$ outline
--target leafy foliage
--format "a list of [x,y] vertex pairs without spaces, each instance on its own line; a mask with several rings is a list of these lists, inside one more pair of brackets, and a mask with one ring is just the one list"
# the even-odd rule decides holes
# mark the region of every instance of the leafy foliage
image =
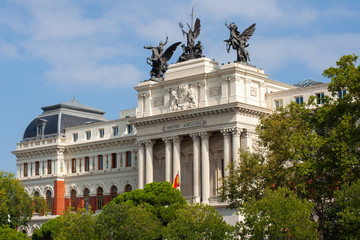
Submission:
[[143,206],[157,217],[165,227],[171,220],[175,219],[176,213],[177,210],[185,207],[187,204],[180,191],[172,187],[171,183],[167,182],[153,182],[145,185],[144,189],[138,189],[120,195],[112,201],[112,204],[117,204],[124,203],[129,204],[135,206]]
[[139,206],[134,206],[126,204],[111,204],[106,206],[101,214],[97,218],[96,231],[99,239],[120,239],[124,240],[139,239],[158,239],[161,235],[162,229],[163,227],[157,217],[150,212],[143,208]]
[[31,218],[33,209],[32,206],[32,200],[28,194],[25,191],[22,183],[15,179],[13,174],[1,171],[0,174],[0,226],[8,225],[12,228],[16,228],[27,223]]
[[335,199],[338,206],[339,225],[340,225],[338,230],[342,233],[340,239],[357,239],[360,235],[360,179],[357,182],[351,185],[346,184],[339,190],[335,192]]
[[54,235],[57,230],[59,222],[57,217],[46,222],[42,225],[40,229],[36,229],[33,233],[32,238],[34,240],[50,240],[54,239]]
[[259,148],[252,153],[242,152],[240,156],[240,163],[232,169],[229,177],[225,179],[220,190],[223,199],[231,201],[230,207],[242,207],[251,200],[259,200],[264,197],[265,189],[269,188],[274,190],[280,187],[287,187],[297,193],[299,197],[305,198],[315,203],[314,214],[318,219],[319,225],[319,239],[333,239],[334,235],[329,231],[336,223],[334,212],[335,205],[333,201],[335,192],[345,183],[352,183],[360,178],[360,89],[360,67],[355,67],[356,55],[349,55],[341,58],[337,63],[337,67],[332,67],[324,71],[323,75],[333,79],[328,88],[334,97],[338,95],[338,91],[346,89],[348,93],[343,98],[333,99],[326,96],[322,104],[318,104],[314,97],[310,99],[308,103],[300,104],[293,103],[279,110],[268,116],[263,116],[257,130],[259,138]]
[[14,229],[10,228],[7,226],[5,227],[0,227],[0,240],[10,240],[8,239],[15,240],[29,240],[31,239],[27,237],[26,234],[19,232],[18,232]]
[[244,219],[238,223],[239,234],[242,239],[317,239],[316,223],[310,219],[311,214],[314,204],[298,197],[294,192],[288,189],[279,187],[277,190],[266,189],[264,197],[259,200],[253,199],[243,204],[243,208],[240,208],[240,212],[244,217]]
[[167,239],[176,240],[188,239],[195,240],[210,239],[215,240],[232,239],[231,234],[233,230],[232,227],[225,222],[220,214],[212,207],[208,205],[196,204],[197,205],[192,205],[182,209],[177,210],[176,219],[170,222],[167,227],[166,234]]

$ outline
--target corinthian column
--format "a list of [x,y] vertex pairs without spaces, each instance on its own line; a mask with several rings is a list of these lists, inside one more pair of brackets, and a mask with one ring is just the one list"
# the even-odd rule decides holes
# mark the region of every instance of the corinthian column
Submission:
[[145,145],[146,143],[146,184],[153,182],[153,147],[154,141],[152,140],[146,140]]
[[170,137],[163,137],[163,141],[165,142],[165,181],[171,182],[171,154],[172,142]]
[[[181,177],[180,160],[180,154],[181,154],[180,150],[180,145],[182,138],[178,136],[174,136],[173,138],[172,136],[173,144],[173,176],[175,179],[176,174],[179,173],[179,177],[180,183],[181,184]],[[181,185],[180,186],[181,189]]]
[[193,140],[193,194],[195,202],[200,202],[200,142],[199,133],[193,133],[189,136],[191,136]]
[[224,171],[224,177],[227,177],[229,175],[229,171],[228,166],[230,162],[231,156],[231,152],[230,154],[231,148],[231,142],[229,129],[222,129],[221,132],[222,133],[224,137],[223,142],[224,140],[223,152],[224,156],[224,167],[223,165]]
[[144,187],[144,175],[145,177],[144,168],[144,163],[145,149],[143,141],[138,141],[138,150],[139,154],[138,159],[138,187],[139,189],[143,189]]
[[200,133],[201,139],[201,146],[202,174],[202,202],[205,203],[209,203],[210,193],[210,170],[209,149],[209,134],[206,132],[202,132],[204,133]]
[[239,129],[236,127],[235,127],[231,129],[232,137],[232,144],[233,142],[232,150],[232,154],[234,166],[237,167],[239,158],[240,139],[240,129]]

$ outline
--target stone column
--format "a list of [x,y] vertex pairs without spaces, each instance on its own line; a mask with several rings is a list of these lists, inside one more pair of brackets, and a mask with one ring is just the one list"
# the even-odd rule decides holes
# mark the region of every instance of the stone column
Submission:
[[145,145],[146,143],[146,184],[153,182],[153,146],[155,142],[152,140],[146,140]]
[[144,187],[144,178],[145,174],[144,170],[145,166],[144,162],[145,154],[145,149],[143,141],[138,141],[138,149],[139,154],[138,159],[138,187],[139,189],[143,189]]
[[240,139],[241,143],[241,149],[245,151],[250,150],[248,151],[252,151],[252,142],[251,133],[247,131],[248,130],[244,128],[242,132],[241,133]]
[[171,158],[172,146],[172,142],[170,137],[163,137],[163,139],[162,139],[165,143],[165,181],[171,182]]
[[235,127],[231,129],[232,137],[232,155],[233,161],[235,168],[238,166],[239,153],[240,145],[240,129],[239,129],[236,127]]
[[193,140],[193,191],[194,201],[196,202],[200,202],[200,156],[200,142],[199,133],[193,133],[189,136],[191,136]]
[[131,166],[134,170],[135,168],[135,159],[136,151],[134,150],[132,151],[131,152]]
[[221,132],[222,133],[224,137],[223,141],[224,141],[223,151],[224,157],[223,155],[224,163],[224,167],[223,165],[225,178],[226,177],[229,175],[229,171],[228,166],[231,160],[231,142],[229,129],[222,129]]
[[180,145],[182,138],[179,136],[174,136],[173,138],[172,136],[173,144],[173,177],[174,179],[179,172],[180,189],[181,187],[181,170],[180,168],[181,164],[180,162],[181,154],[180,150],[181,151]]
[[34,162],[32,163],[31,164],[31,176],[33,176],[34,178],[35,174],[35,169],[36,163]]
[[76,173],[80,173],[80,164],[81,158],[76,158],[75,162],[76,160]]
[[210,170],[209,149],[209,135],[207,132],[203,132],[200,136],[201,136],[201,151],[202,171],[202,202],[205,203],[209,203],[210,193]]
[[123,166],[121,166],[121,162],[120,162],[122,155],[121,157],[122,153],[120,152],[116,154],[118,155],[116,156],[117,160],[116,158],[117,164],[117,169],[119,169]]

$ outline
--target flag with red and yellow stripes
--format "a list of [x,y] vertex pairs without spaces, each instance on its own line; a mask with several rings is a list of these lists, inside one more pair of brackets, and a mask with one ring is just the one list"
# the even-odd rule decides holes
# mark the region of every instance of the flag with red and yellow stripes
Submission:
[[175,178],[173,183],[173,187],[176,189],[180,186],[179,181],[179,174],[178,172]]

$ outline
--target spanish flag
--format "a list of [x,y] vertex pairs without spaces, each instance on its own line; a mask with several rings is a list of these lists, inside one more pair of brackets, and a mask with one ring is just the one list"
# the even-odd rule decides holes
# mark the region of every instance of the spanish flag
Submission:
[[178,172],[175,178],[172,186],[176,189],[180,186],[179,183],[179,174]]

